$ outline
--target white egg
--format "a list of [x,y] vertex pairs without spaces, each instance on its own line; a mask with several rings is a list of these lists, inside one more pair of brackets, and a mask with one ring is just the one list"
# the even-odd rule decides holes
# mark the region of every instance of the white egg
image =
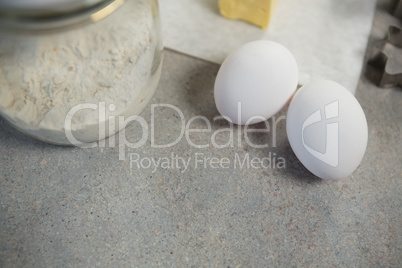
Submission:
[[323,179],[341,179],[347,177],[352,174],[362,161],[366,149],[368,137],[368,131],[366,117],[359,103],[353,95],[344,87],[332,81],[324,80],[304,85],[294,96],[290,104],[287,114],[286,125],[288,138],[291,146],[295,154],[305,167],[317,176]]
[[221,115],[226,117],[232,122],[238,124],[249,124],[261,122],[271,117],[279,111],[288,101],[294,93],[298,83],[298,67],[295,59],[289,50],[280,44],[270,41],[262,40],[247,43],[235,51],[227,57],[220,68],[215,82],[214,95],[217,108]]

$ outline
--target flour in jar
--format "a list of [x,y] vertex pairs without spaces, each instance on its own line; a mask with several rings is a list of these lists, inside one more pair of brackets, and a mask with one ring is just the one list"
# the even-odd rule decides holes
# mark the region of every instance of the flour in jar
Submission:
[[[68,144],[64,128],[65,118],[70,109],[79,104],[104,102],[108,105],[113,103],[116,108],[113,112],[106,108],[106,118],[113,116],[139,114],[154,92],[159,75],[151,73],[158,42],[153,26],[152,12],[144,0],[139,0],[135,8],[122,7],[101,21],[63,32],[44,35],[14,35],[0,40],[0,112],[9,121],[19,129],[43,140],[58,144]],[[79,141],[88,142],[98,140],[99,111],[91,109],[83,109],[76,113],[72,120],[72,132]]]

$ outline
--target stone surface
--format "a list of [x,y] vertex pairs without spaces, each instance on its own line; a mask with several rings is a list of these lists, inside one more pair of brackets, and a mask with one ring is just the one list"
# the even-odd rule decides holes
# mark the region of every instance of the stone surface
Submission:
[[[366,113],[369,129],[369,140],[366,154],[360,167],[350,178],[339,181],[323,181],[313,176],[302,166],[293,153],[286,138],[284,114],[286,109],[276,116],[276,130],[269,120],[270,133],[248,133],[249,141],[258,144],[269,144],[268,148],[252,148],[243,135],[238,141],[238,128],[234,130],[233,147],[214,149],[211,139],[214,133],[230,126],[222,120],[212,121],[218,115],[213,98],[213,83],[219,66],[166,50],[163,73],[158,89],[151,103],[174,105],[182,111],[186,124],[193,116],[203,116],[211,122],[211,132],[188,133],[192,143],[209,145],[208,149],[190,146],[185,136],[174,146],[167,148],[153,148],[149,132],[147,142],[139,149],[113,147],[86,149],[48,145],[20,134],[0,118],[0,266],[141,266],[279,266],[402,267],[402,184],[402,93],[400,89],[379,89],[362,76],[356,96]],[[174,141],[180,135],[181,115],[170,107],[155,107],[155,144],[165,144]],[[186,159],[191,158],[188,168],[172,166],[154,170],[145,159],[139,169],[133,160],[166,157],[171,159],[172,155]],[[234,164],[235,159],[270,157],[277,164],[258,169]],[[127,128],[123,136],[135,143],[141,138],[142,130],[137,122]],[[231,162],[226,169],[205,161],[194,162],[196,158],[227,158]],[[221,145],[229,141],[229,131],[215,134],[214,140]],[[150,104],[141,115],[151,127],[152,111]],[[207,124],[200,119],[191,122],[191,128],[206,128]],[[264,122],[256,126],[263,130]],[[284,160],[285,166],[279,165],[280,159]]]

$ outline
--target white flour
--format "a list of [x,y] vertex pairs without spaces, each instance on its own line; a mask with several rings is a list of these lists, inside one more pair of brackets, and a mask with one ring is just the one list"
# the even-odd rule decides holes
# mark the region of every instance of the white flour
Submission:
[[[116,106],[114,113],[106,109],[106,118],[111,116],[139,114],[154,92],[159,74],[151,75],[151,69],[158,40],[154,33],[151,12],[144,0],[139,0],[135,8],[122,7],[110,16],[99,22],[65,32],[48,35],[1,37],[0,42],[0,111],[3,116],[18,128],[29,134],[46,141],[61,144],[68,144],[64,129],[65,116],[71,108],[79,104],[105,102],[107,107],[110,103]],[[97,110],[86,109],[80,111],[73,117],[72,128],[75,138],[83,142],[98,140],[99,115]]]

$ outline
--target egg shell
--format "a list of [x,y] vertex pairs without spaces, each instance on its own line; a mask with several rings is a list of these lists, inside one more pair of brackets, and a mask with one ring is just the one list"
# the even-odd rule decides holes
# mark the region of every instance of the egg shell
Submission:
[[297,157],[306,168],[317,176],[323,179],[340,179],[348,177],[354,172],[361,162],[364,156],[367,145],[368,137],[368,130],[366,118],[362,108],[356,98],[345,88],[339,84],[332,81],[324,80],[310,83],[303,86],[298,90],[291,101],[287,114],[286,125],[288,139],[293,150]]
[[296,61],[294,57],[288,49],[282,45],[268,40],[259,40],[247,43],[228,56],[223,63],[220,68],[216,78],[214,91],[215,103],[220,114],[234,123],[243,125],[257,123],[265,120],[271,117],[279,111],[289,100],[294,93],[298,83],[298,69]]

